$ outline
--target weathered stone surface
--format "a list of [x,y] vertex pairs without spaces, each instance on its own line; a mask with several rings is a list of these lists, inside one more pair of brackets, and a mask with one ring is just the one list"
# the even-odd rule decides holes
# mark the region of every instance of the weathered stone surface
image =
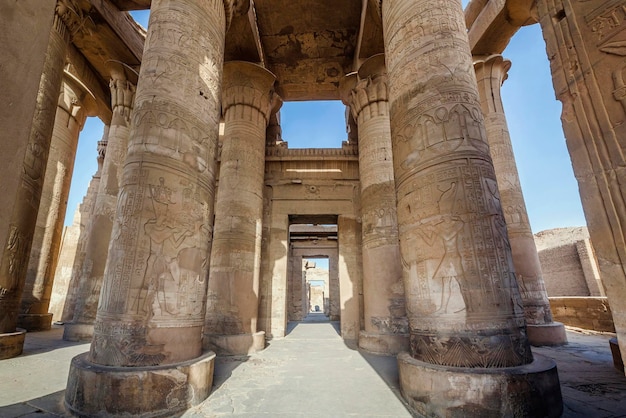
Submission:
[[[0,33],[2,57],[10,57],[3,60],[3,70],[12,77],[3,79],[3,92],[5,101],[12,104],[11,111],[3,112],[0,121],[0,127],[6,139],[2,141],[3,149],[0,159],[1,193],[5,210],[0,211],[0,244],[2,251],[0,258],[0,341],[7,339],[13,344],[21,296],[25,281],[29,256],[34,234],[57,105],[69,35],[65,24],[55,12],[55,1],[48,0],[44,2],[26,1],[16,5],[3,4],[0,8],[2,16],[10,16]],[[30,50],[31,54],[23,54],[22,50]],[[22,349],[13,352],[18,354]]]
[[[350,106],[353,116],[357,123],[359,135],[359,162],[361,194],[362,243],[364,311],[364,329],[360,335],[367,339],[367,343],[359,344],[362,349],[381,354],[395,354],[408,348],[408,323],[406,318],[396,212],[396,203],[389,119],[387,77],[383,54],[367,59],[359,69],[358,73],[347,76],[343,84],[344,103]],[[405,339],[404,347],[400,342],[403,334]],[[381,342],[380,347],[375,347],[376,340]],[[398,351],[389,352],[390,347]]]
[[206,399],[211,391],[213,380],[215,353],[209,352],[193,360],[170,365],[134,368],[105,366],[89,361],[87,353],[74,357],[71,364],[65,396],[65,406],[74,414],[80,416],[135,416],[168,417],[199,404]]
[[37,220],[21,302],[17,325],[30,331],[50,329],[52,317],[48,310],[59,252],[64,216],[66,210],[79,135],[86,118],[85,107],[91,99],[78,83],[65,73],[61,88],[55,120]]
[[[475,79],[466,74],[472,67],[460,6],[452,3],[444,6],[434,1],[426,0],[421,2],[401,1],[383,4],[383,27],[385,32],[391,125],[401,250],[411,341],[411,354],[417,359],[436,364],[466,367],[509,367],[530,363],[532,358],[525,331],[521,299],[518,293],[495,174],[489,152]],[[431,13],[446,19],[446,25],[433,24]],[[421,25],[425,34],[410,30],[411,25]],[[437,36],[444,36],[450,39],[440,46]]]
[[91,215],[87,236],[84,259],[78,280],[77,298],[71,323],[66,324],[64,331],[64,339],[72,341],[90,340],[92,336],[88,334],[89,329],[93,330],[106,262],[118,195],[121,182],[122,168],[125,159],[129,133],[129,127],[134,100],[135,86],[125,78],[124,73],[119,71],[114,71],[110,82],[112,117],[106,139],[99,144],[99,154],[102,158],[102,167],[99,171],[100,175],[100,180]]
[[566,325],[585,329],[606,332],[615,332],[612,313],[607,298],[603,297],[551,297],[550,302],[553,313],[555,319]]
[[[502,83],[506,80],[511,63],[498,54],[485,57],[474,57],[474,63],[486,131],[497,181],[508,237],[508,244],[511,250],[517,283],[524,308],[529,340],[532,345],[544,345],[548,341],[553,345],[567,343],[565,331],[562,324],[553,324],[550,306],[542,275],[541,266],[530,225],[510,139],[500,91]],[[539,326],[541,330],[533,330],[534,326]],[[549,331],[553,331],[553,338],[549,337]]]
[[[228,352],[228,354],[247,354],[252,347],[241,347],[237,344],[223,344],[215,345],[212,341],[215,336],[223,340],[232,335],[242,342],[241,334],[248,334],[250,343],[255,339],[250,337],[258,332],[257,327],[263,205],[263,185],[266,133],[273,102],[275,76],[263,67],[251,63],[234,61],[225,63],[222,90],[222,104],[225,123],[224,137],[221,154],[219,185],[216,201],[216,213],[211,254],[205,329],[205,347],[239,347],[242,352]],[[226,353],[219,349],[218,354]]]
[[604,289],[599,272],[594,250],[590,241],[587,227],[573,227],[571,228],[559,228],[538,232],[535,236],[535,240],[544,275],[547,292],[550,297],[573,296],[604,296]]
[[625,207],[626,165],[623,139],[626,135],[626,100],[624,50],[626,39],[626,3],[622,0],[595,2],[568,2],[561,0],[539,0],[536,5],[549,59],[556,96],[563,104],[562,121],[566,139],[582,199],[583,208],[598,262],[600,272],[611,308],[622,356],[626,356],[626,214]]
[[445,417],[449,416],[478,417],[518,416],[531,417],[560,417],[563,412],[563,406],[556,363],[551,359],[537,354],[531,363],[514,367],[500,368],[480,368],[470,369],[436,365],[417,360],[405,352],[398,355],[400,387],[404,398],[418,416],[428,416]]

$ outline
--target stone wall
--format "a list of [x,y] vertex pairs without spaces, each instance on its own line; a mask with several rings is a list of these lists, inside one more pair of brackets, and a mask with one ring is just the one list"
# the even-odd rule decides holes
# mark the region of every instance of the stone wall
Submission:
[[615,332],[611,310],[606,297],[550,297],[550,304],[554,320],[561,322],[566,325],[591,330],[607,332]]
[[595,256],[589,240],[589,234],[586,227],[571,227],[569,228],[559,228],[538,232],[535,236],[535,240],[540,259],[545,284],[547,292],[550,297],[570,296],[604,296],[604,291],[601,285]]

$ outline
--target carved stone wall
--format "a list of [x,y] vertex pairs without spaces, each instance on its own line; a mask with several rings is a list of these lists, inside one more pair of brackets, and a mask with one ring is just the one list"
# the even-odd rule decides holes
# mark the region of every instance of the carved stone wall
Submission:
[[[18,313],[39,206],[62,77],[69,34],[65,25],[55,11],[55,1],[36,2],[31,0],[21,3],[19,9],[13,10],[11,5],[3,5],[1,11],[3,16],[12,16],[2,30],[2,57],[21,57],[7,60],[4,71],[17,77],[8,79],[3,87],[5,102],[17,104],[0,119],[0,126],[4,135],[0,172],[3,178],[2,193],[6,208],[0,216],[0,244],[2,251],[0,258],[0,358],[12,357],[22,352],[23,336],[17,338],[21,340],[4,344],[5,337],[12,341],[15,337],[6,333],[15,333]],[[21,50],[32,47],[31,54],[26,57]]]
[[607,289],[612,289],[607,294],[614,316],[622,356],[626,358],[626,222],[626,151],[626,85],[626,2],[622,0],[608,0],[589,2],[570,0],[539,0],[537,6],[549,58],[556,96],[563,104],[562,121],[567,144],[578,183],[588,227],[595,249],[601,275]]

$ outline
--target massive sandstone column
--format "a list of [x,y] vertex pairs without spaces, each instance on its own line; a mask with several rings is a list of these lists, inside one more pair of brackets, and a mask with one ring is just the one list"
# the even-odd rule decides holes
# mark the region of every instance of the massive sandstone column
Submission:
[[344,103],[349,106],[358,126],[359,168],[361,188],[362,248],[363,269],[364,329],[359,334],[359,347],[368,351],[381,354],[396,354],[408,348],[408,335],[398,237],[395,190],[389,119],[387,77],[383,53],[372,57],[363,63],[358,72],[348,75],[345,80]]
[[112,116],[106,143],[103,147],[103,163],[100,172],[100,181],[89,226],[86,248],[78,284],[76,304],[72,321],[65,324],[63,339],[73,341],[90,340],[93,335],[93,329],[105,268],[109,243],[115,214],[115,208],[119,190],[128,141],[130,120],[135,92],[135,86],[120,75],[110,80]]
[[0,15],[10,15],[12,19],[3,19],[3,38],[8,44],[0,46],[3,58],[3,71],[12,76],[13,84],[3,86],[3,100],[9,104],[0,120],[0,129],[2,133],[3,151],[0,157],[0,193],[3,203],[0,209],[0,243],[2,250],[0,257],[0,359],[14,357],[22,353],[25,330],[16,328],[21,296],[25,281],[30,251],[35,229],[59,95],[69,35],[67,28],[60,16],[63,12],[55,13],[55,2],[22,1],[18,9],[3,10],[5,6],[0,6]]
[[220,89],[227,14],[231,7],[220,0],[152,0],[149,26],[135,100],[128,151],[123,170],[108,256],[90,352],[76,357],[72,361],[65,398],[67,406],[78,415],[171,415],[203,401],[211,390],[214,353],[202,351],[202,334],[214,198],[215,165],[220,109]]
[[20,313],[18,317],[18,326],[29,331],[47,330],[51,328],[52,314],[48,312],[63,227],[79,135],[86,118],[83,101],[87,100],[86,94],[70,76],[66,74],[63,81],[55,118],[54,126],[39,209],[20,307]]
[[493,162],[506,224],[516,277],[524,308],[528,337],[531,344],[538,345],[554,345],[565,344],[567,340],[563,323],[553,322],[549,301],[542,274],[540,262],[529,221],[519,178],[500,94],[501,86],[507,77],[507,72],[510,67],[510,61],[506,60],[500,55],[493,55],[488,57],[476,57],[474,63],[483,114],[485,118],[485,128]]
[[381,4],[389,85],[389,100],[401,254],[410,332],[410,353],[401,353],[398,358],[402,394],[415,412],[428,416],[447,416],[462,413],[466,416],[508,415],[557,416],[563,411],[555,363],[550,360],[532,356],[526,333],[522,303],[518,290],[493,165],[490,158],[465,26],[460,2],[432,0],[386,0]]
[[264,68],[252,63],[235,61],[224,64],[224,78],[222,91],[225,126],[221,158],[211,258],[204,345],[221,354],[246,354],[263,349],[265,345],[265,333],[258,330],[259,290],[265,156],[266,130],[271,109],[275,76]]

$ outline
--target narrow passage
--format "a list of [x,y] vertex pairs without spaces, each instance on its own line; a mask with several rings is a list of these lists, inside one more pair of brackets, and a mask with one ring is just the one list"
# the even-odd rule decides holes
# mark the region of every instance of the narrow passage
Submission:
[[327,317],[321,314],[311,314],[302,322],[289,323],[289,333],[285,338],[271,341],[265,351],[246,357],[219,357],[216,363],[214,389],[207,401],[186,413],[183,417],[325,417],[411,417],[400,398],[395,358],[369,355],[347,347],[338,332],[339,322],[322,321]]

